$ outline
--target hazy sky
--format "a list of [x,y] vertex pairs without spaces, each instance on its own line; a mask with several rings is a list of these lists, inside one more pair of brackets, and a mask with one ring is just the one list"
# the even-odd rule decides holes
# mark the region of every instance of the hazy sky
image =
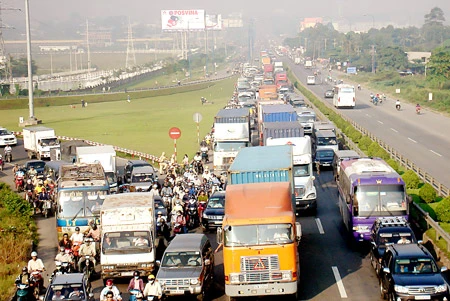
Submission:
[[[266,1],[257,0],[202,0],[176,0],[168,1],[145,0],[30,0],[30,14],[32,24],[37,22],[44,23],[50,20],[63,20],[68,18],[71,14],[76,13],[83,17],[92,18],[122,15],[128,16],[139,22],[160,24],[160,9],[205,9],[207,14],[220,13],[224,15],[233,12],[242,12],[245,17],[252,17],[262,20],[272,13],[271,20],[276,22],[278,18],[298,18],[322,16],[335,20],[340,17],[352,24],[360,22],[372,22],[372,17],[363,15],[372,15],[377,27],[385,24],[394,23],[419,26],[423,25],[424,15],[434,7],[439,7],[443,10],[447,20],[445,24],[450,24],[450,0],[317,0],[305,1],[298,0],[270,1],[271,5],[267,6]],[[24,10],[25,0],[0,0],[3,8],[21,8],[22,12],[2,10],[3,19],[6,24],[24,20]],[[281,4],[279,8],[274,7],[277,3]]]

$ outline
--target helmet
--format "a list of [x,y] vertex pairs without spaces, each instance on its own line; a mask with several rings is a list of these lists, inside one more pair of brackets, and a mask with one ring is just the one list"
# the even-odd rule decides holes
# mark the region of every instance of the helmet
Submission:
[[152,273],[149,277],[149,279],[155,279],[155,277]]
[[106,282],[106,286],[112,286],[113,284],[113,280],[112,279],[108,279]]
[[76,226],[75,231],[80,231],[80,229],[81,228],[77,227]]
[[31,184],[31,179],[28,179],[27,182],[27,184]]
[[90,238],[85,238],[84,242],[87,243],[91,243],[92,241],[92,239]]
[[157,184],[154,184],[153,187],[155,189],[158,187]]
[[65,247],[63,246],[60,247],[60,252],[65,252]]
[[37,255],[38,255],[36,251],[34,251],[31,253],[31,257],[37,257]]
[[139,271],[135,271],[133,274],[133,276],[140,276],[140,272]]

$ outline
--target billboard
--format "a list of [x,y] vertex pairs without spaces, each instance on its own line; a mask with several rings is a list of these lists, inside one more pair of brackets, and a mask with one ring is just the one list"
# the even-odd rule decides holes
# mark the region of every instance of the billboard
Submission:
[[205,30],[205,10],[190,9],[188,10],[161,10],[162,31],[201,31]]
[[357,70],[356,67],[347,67],[347,74],[357,74]]
[[217,15],[206,15],[205,22],[205,26],[207,30],[222,30],[222,16],[219,14],[215,14]]

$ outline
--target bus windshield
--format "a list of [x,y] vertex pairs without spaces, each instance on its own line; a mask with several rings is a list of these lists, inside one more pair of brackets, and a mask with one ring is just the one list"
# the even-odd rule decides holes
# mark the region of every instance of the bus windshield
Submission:
[[74,217],[90,217],[99,216],[101,207],[105,198],[105,196],[109,193],[109,189],[105,188],[106,189],[84,190],[63,190],[58,193],[58,203],[60,207],[60,211],[58,214],[59,217],[73,218]]
[[290,224],[263,224],[261,225],[252,225],[230,226],[225,229],[224,245],[228,247],[249,246],[262,245],[285,244],[291,243],[294,241],[292,225]]
[[407,213],[404,185],[368,185],[366,186],[357,186],[355,189],[355,206],[357,209],[357,215],[366,217],[373,216],[391,216],[395,211],[395,215],[406,215]]

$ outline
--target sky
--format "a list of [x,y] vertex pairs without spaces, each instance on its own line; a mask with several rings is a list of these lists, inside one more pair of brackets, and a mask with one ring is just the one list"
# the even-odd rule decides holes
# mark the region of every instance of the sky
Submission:
[[[317,0],[313,1],[287,0],[282,1],[279,7],[273,6],[278,3],[273,0],[269,6],[266,1],[256,0],[211,0],[207,1],[193,0],[174,0],[168,1],[144,0],[29,0],[31,24],[44,23],[51,21],[66,20],[73,14],[78,14],[84,18],[92,19],[113,16],[128,16],[133,21],[140,23],[160,24],[160,10],[165,9],[205,9],[207,14],[220,14],[224,15],[235,12],[241,12],[245,18],[252,17],[263,22],[277,22],[284,18],[288,18],[299,21],[306,17],[323,17],[333,20],[345,20],[350,24],[355,24],[359,22],[374,22],[378,28],[389,24],[400,24],[404,26],[411,25],[420,27],[423,23],[424,17],[432,8],[437,6],[442,9],[447,20],[446,25],[450,24],[450,0]],[[15,25],[24,23],[25,17],[24,10],[25,0],[0,0],[2,11],[3,22],[7,25]],[[4,10],[5,8],[19,8],[23,11]],[[20,26],[16,26],[18,31]]]

